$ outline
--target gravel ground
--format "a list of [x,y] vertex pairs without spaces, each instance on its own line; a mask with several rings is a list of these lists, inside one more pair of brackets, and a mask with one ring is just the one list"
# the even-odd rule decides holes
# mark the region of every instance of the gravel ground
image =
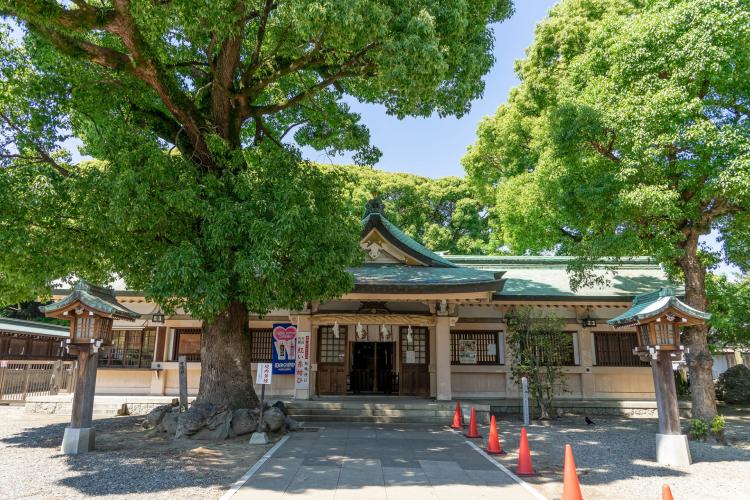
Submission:
[[[727,499],[750,498],[750,411],[746,410],[727,417],[727,435],[730,446],[701,442],[690,442],[693,465],[683,469],[662,467],[655,463],[655,434],[657,430],[657,419],[630,419],[607,417],[592,417],[596,425],[587,427],[583,417],[566,417],[558,419],[546,426],[533,424],[527,429],[534,468],[539,475],[525,479],[550,499],[559,498],[562,492],[562,469],[565,444],[572,444],[583,495],[587,499],[660,499],[662,484],[669,484],[674,497],[679,500],[696,499]],[[498,421],[503,446],[509,454],[497,459],[512,470],[516,468],[520,423],[516,420]],[[481,429],[482,436],[487,436],[487,427]]]
[[95,452],[78,456],[60,455],[59,448],[65,427],[70,417],[26,415],[21,407],[0,407],[0,498],[36,498],[57,499],[78,498],[92,496],[110,498],[146,499],[217,498],[238,478],[257,461],[269,447],[248,446],[246,438],[236,438],[217,443],[194,441],[175,442],[159,437],[149,437],[140,427],[141,417],[116,417],[96,420],[97,448]]

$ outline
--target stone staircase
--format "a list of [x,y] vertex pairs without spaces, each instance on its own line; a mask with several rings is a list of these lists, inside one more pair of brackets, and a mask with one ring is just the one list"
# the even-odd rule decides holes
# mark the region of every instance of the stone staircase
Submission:
[[446,402],[437,402],[426,399],[408,399],[404,401],[395,400],[385,401],[358,399],[350,400],[336,400],[286,401],[290,417],[303,422],[348,422],[371,423],[407,423],[450,424],[456,403]]

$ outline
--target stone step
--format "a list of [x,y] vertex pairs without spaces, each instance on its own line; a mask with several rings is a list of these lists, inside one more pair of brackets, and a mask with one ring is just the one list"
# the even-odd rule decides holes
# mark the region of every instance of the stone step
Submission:
[[383,410],[377,409],[344,409],[333,412],[317,409],[303,409],[297,408],[295,409],[289,409],[289,414],[296,418],[306,416],[323,416],[335,414],[343,416],[382,416],[405,417],[433,417],[447,419],[452,418],[453,412],[422,410],[397,410],[387,409]]
[[387,416],[383,415],[377,416],[347,416],[331,414],[326,415],[302,416],[289,415],[296,420],[303,422],[333,422],[366,423],[421,423],[437,425],[449,425],[451,421],[446,421],[444,417],[432,417],[424,416],[420,417],[410,416]]

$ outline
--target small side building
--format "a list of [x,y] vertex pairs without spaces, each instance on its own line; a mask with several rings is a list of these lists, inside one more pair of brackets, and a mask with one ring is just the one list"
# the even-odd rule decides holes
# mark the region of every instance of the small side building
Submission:
[[53,324],[31,321],[0,317],[0,360],[15,360],[40,361],[62,359],[68,359],[62,346],[62,342],[69,334],[68,327]]

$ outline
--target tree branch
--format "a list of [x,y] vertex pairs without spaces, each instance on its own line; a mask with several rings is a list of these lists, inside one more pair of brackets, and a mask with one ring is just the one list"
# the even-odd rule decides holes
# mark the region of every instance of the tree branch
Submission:
[[616,163],[620,163],[621,160],[611,149],[597,141],[593,140],[587,140],[588,144],[597,152],[601,155],[610,160]]
[[[49,165],[61,175],[65,177],[70,177],[71,173],[68,169],[59,164],[44,148],[35,141],[30,141],[38,155],[39,155],[38,160]],[[19,134],[23,134],[25,132],[4,113],[0,112],[0,119],[10,128]],[[32,158],[22,157],[25,159],[29,160]],[[13,155],[5,155],[9,157]],[[21,158],[20,154],[18,157]]]
[[247,71],[243,79],[250,79],[257,69],[260,58],[260,54],[265,35],[267,22],[271,12],[278,5],[271,0],[266,0],[263,12],[260,19],[256,42],[250,61]]

